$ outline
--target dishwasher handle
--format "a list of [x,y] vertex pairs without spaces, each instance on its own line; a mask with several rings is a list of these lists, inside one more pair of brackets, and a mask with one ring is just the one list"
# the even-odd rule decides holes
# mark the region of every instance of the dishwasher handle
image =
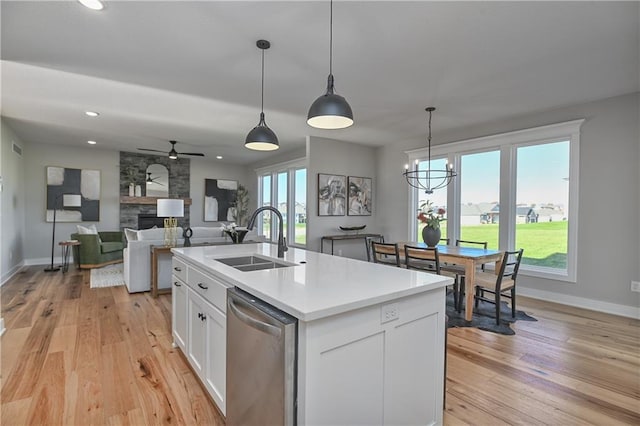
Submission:
[[235,303],[233,299],[228,299],[228,306],[238,319],[249,326],[258,330],[276,337],[276,338],[280,338],[281,332],[280,328],[274,326],[264,322],[256,319],[250,316],[239,310]]

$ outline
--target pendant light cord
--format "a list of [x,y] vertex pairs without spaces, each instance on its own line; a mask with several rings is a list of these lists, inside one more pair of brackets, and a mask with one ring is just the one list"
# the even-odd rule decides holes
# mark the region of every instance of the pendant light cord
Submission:
[[264,103],[264,49],[262,49],[262,70],[261,89],[261,113],[263,113],[264,107],[263,109]]
[[431,125],[432,111],[429,111],[428,130],[428,172],[427,176],[429,176],[430,178],[431,164]]
[[333,0],[331,0],[330,3],[330,75],[332,75],[332,37],[333,39],[332,30],[333,10]]

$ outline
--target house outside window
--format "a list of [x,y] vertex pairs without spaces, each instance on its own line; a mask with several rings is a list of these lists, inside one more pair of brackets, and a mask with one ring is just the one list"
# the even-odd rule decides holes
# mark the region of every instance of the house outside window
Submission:
[[[425,199],[446,199],[447,210],[446,233],[453,245],[456,239],[488,242],[489,248],[504,250],[524,249],[521,274],[574,282],[576,278],[577,244],[577,213],[579,149],[580,127],[584,120],[573,121],[440,145],[432,148],[432,163],[434,158],[452,163],[458,175],[449,186],[435,192],[431,195],[419,194],[417,189],[409,188],[409,211],[414,212]],[[407,151],[410,163],[416,160],[426,163],[426,149]],[[415,240],[419,227],[414,217],[410,219],[409,238]]]
[[[283,216],[283,232],[289,246],[306,247],[306,206],[307,170],[305,158],[256,170],[260,197],[258,201],[259,206],[275,206]],[[263,235],[271,241],[277,241],[278,227],[271,214],[263,213],[262,221],[258,223],[258,235]]]

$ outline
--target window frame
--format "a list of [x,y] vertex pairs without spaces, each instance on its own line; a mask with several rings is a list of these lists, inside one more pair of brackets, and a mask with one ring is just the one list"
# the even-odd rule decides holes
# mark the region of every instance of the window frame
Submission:
[[[521,264],[520,274],[531,276],[575,283],[577,272],[577,258],[578,246],[577,241],[579,194],[579,163],[580,129],[586,119],[579,119],[570,121],[498,134],[437,145],[431,148],[431,159],[445,158],[454,165],[454,170],[460,170],[462,155],[495,150],[500,151],[500,199],[499,246],[500,250],[514,250],[515,242],[516,182],[517,172],[517,151],[519,147],[538,145],[569,141],[569,190],[567,252],[567,269],[561,269]],[[453,242],[460,236],[460,179],[455,178],[447,188],[448,223],[447,228],[448,236]],[[409,221],[408,238],[417,234],[417,224],[413,212],[417,210],[418,190],[409,186]],[[426,161],[428,154],[426,148],[405,151],[411,164],[415,161]]]
[[[308,170],[306,158],[301,158],[261,168],[255,170],[257,178],[258,196],[258,207],[263,206],[263,177],[269,175],[271,178],[271,184],[270,193],[272,206],[278,202],[278,175],[287,172],[287,205],[286,220],[287,224],[286,229],[287,245],[293,247],[306,248],[306,244],[295,243],[295,177],[296,171],[303,169]],[[271,226],[269,241],[277,241],[277,227]],[[259,235],[262,235],[262,220],[257,225]],[[304,204],[308,205],[307,200]]]

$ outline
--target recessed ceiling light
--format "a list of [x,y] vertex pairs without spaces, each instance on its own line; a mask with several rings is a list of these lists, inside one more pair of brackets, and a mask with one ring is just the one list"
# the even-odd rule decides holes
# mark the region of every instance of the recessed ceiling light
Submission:
[[223,157],[219,155],[215,157],[218,159],[223,159]]
[[97,142],[92,140],[88,140],[87,143],[93,145],[97,144]]
[[85,113],[86,115],[91,117],[95,117],[99,116],[99,113],[98,112],[90,111],[86,111]]
[[78,0],[82,5],[90,9],[95,10],[101,10],[105,7],[104,6],[100,0]]

